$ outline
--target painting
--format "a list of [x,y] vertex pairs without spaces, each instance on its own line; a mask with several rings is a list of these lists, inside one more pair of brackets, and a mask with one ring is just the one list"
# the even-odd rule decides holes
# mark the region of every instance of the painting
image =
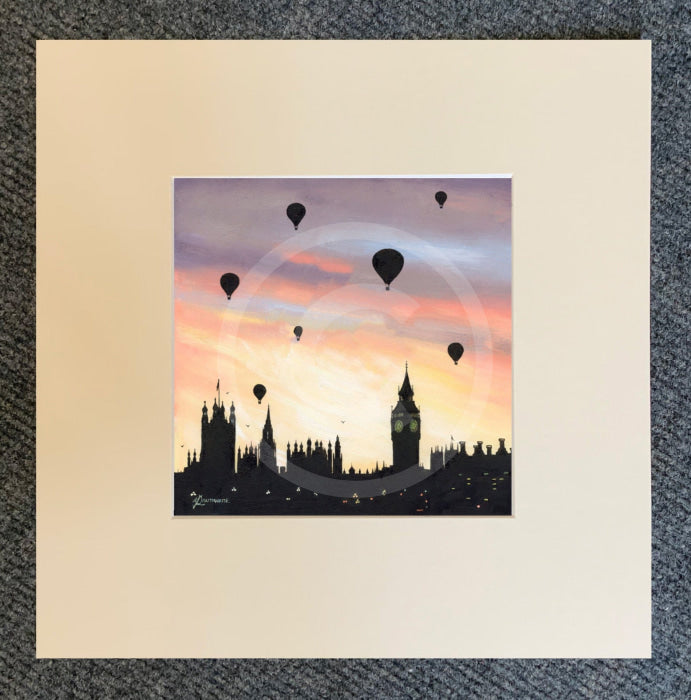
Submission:
[[505,516],[512,515],[511,266],[511,177],[496,175],[447,176],[175,178],[173,182],[174,218],[174,515],[274,516],[294,515]]

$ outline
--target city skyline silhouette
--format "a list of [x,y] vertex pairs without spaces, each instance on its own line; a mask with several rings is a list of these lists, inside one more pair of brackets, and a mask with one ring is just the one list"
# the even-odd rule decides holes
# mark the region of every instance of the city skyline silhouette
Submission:
[[[175,266],[175,426],[174,471],[188,469],[187,449],[199,443],[199,397],[206,397],[209,426],[220,412],[227,418],[233,410],[233,444],[222,449],[248,472],[274,440],[277,444],[272,471],[299,469],[325,477],[327,463],[333,471],[337,435],[343,477],[350,478],[404,467],[430,468],[433,453],[453,435],[491,445],[499,436],[511,442],[511,178],[484,177],[450,178],[177,178],[174,187]],[[189,466],[203,462],[201,447],[190,455]],[[210,398],[210,374],[216,377],[216,398]],[[415,368],[414,390],[407,372],[408,363]],[[264,410],[271,405],[270,440]]]
[[375,469],[364,471],[348,464],[339,436],[325,446],[322,438],[286,442],[286,465],[277,464],[278,449],[269,405],[259,444],[239,445],[236,440],[236,410],[232,401],[227,411],[217,381],[217,395],[210,410],[204,401],[201,411],[201,447],[188,449],[186,469],[175,474],[175,513],[179,515],[201,514],[359,514],[426,514],[507,515],[511,513],[511,452],[505,448],[505,438],[498,438],[498,450],[478,440],[468,452],[465,439],[430,451],[429,467],[425,468],[419,452],[419,440],[423,425],[421,413],[414,400],[414,388],[406,365],[403,381],[398,389],[398,402],[392,408],[390,417],[391,461],[377,460]]

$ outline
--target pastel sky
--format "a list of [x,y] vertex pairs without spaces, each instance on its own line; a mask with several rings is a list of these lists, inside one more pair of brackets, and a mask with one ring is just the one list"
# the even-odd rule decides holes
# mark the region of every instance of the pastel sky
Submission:
[[[421,462],[429,467],[429,448],[456,440],[497,445],[498,436],[511,443],[511,182],[509,178],[309,178],[175,179],[174,192],[175,278],[175,470],[184,468],[188,449],[199,449],[202,401],[212,406],[218,378],[222,401],[237,408],[237,444],[258,443],[269,404],[280,465],[285,464],[285,443],[341,439],[345,466],[371,470],[376,461],[391,463],[390,412],[408,364],[416,401],[421,410]],[[372,266],[372,254],[385,247],[402,252],[406,263],[388,292]],[[241,283],[229,302],[218,281],[225,272],[237,273]],[[296,232],[286,215],[286,206],[301,201],[308,211]],[[457,366],[446,353],[449,343],[457,341],[466,349]],[[267,386],[267,395],[259,406],[251,391],[257,382]],[[441,189],[449,195],[442,210],[433,197]],[[299,324],[305,329],[298,343],[292,329]]]

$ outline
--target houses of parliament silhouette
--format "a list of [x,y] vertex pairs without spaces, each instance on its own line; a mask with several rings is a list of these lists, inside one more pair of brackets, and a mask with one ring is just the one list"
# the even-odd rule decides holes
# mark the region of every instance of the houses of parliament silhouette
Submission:
[[[286,466],[278,466],[276,444],[269,405],[260,443],[247,445],[242,449],[236,445],[236,424],[235,405],[231,402],[228,412],[221,398],[219,381],[210,416],[205,401],[202,408],[200,452],[188,452],[186,469],[175,474],[175,514],[403,514],[407,513],[468,514],[511,514],[510,476],[511,456],[502,437],[495,455],[489,445],[483,450],[483,442],[477,442],[469,455],[464,442],[430,450],[430,468],[426,469],[420,461],[421,418],[406,364],[404,379],[398,390],[398,401],[391,411],[390,430],[392,445],[392,460],[364,473],[352,467],[344,469],[344,457],[339,435],[325,446],[322,440],[286,443]],[[358,482],[411,473],[426,487],[401,488],[386,496],[387,491],[363,501],[353,491],[353,498],[342,499],[294,487],[293,478],[304,472],[326,478]]]

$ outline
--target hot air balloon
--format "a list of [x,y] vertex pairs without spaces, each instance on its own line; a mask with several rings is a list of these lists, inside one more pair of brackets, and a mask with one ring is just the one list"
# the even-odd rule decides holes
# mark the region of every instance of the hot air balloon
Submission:
[[463,354],[464,350],[463,346],[457,342],[453,342],[448,347],[448,353],[450,357],[454,360],[454,364],[458,365],[458,361]]
[[303,330],[301,326],[296,326],[293,331],[296,336],[298,343],[302,334]]
[[254,396],[258,399],[258,403],[261,404],[261,399],[265,396],[266,392],[266,387],[261,384],[256,384],[253,389]]
[[288,217],[294,225],[295,230],[298,230],[298,226],[301,221],[305,215],[306,209],[304,205],[300,203],[291,203],[287,208],[286,212]]
[[402,254],[396,250],[392,249],[383,249],[374,254],[372,261],[373,266],[375,270],[380,277],[386,284],[386,289],[389,290],[390,283],[395,279],[402,269],[404,264],[404,258]]
[[435,193],[435,198],[440,208],[444,208],[443,207],[444,204],[447,199],[447,194],[443,191],[439,191]]
[[221,276],[220,280],[220,284],[223,289],[227,295],[227,299],[231,299],[232,294],[237,288],[239,284],[239,279],[237,275],[233,273],[226,273]]

